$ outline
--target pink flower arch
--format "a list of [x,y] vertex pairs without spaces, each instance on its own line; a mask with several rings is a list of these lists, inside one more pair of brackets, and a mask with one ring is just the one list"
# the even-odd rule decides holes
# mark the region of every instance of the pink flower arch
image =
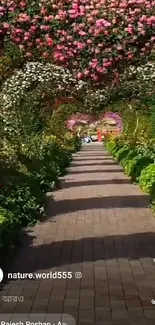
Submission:
[[119,114],[111,112],[109,112],[105,113],[102,117],[102,118],[113,119],[115,120],[117,128],[119,131],[122,131],[123,127],[122,119]]
[[76,126],[80,124],[83,125],[89,124],[94,122],[94,118],[91,116],[86,114],[78,113],[74,115],[73,115],[67,120],[66,124],[68,129],[73,130]]

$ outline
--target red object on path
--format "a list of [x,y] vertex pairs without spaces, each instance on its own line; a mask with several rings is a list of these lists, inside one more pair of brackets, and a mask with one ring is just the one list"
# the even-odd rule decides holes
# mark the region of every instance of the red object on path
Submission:
[[98,131],[98,142],[102,142],[102,132],[100,131]]

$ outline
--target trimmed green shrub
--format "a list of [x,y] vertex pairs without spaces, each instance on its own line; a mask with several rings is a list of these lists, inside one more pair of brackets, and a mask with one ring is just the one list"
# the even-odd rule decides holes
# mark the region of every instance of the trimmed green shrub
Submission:
[[152,194],[153,194],[155,198],[155,193],[155,163],[151,164],[142,170],[141,174],[140,175],[138,180],[139,182],[140,188],[147,193]]
[[140,184],[141,189],[146,192],[150,194],[152,199],[152,204],[154,210],[155,208],[155,165],[153,164],[154,158],[153,160],[152,147],[151,150],[146,151],[144,147],[139,145],[137,146],[132,144],[131,146],[125,143],[126,141],[121,138],[121,140],[114,138],[115,139],[108,141],[107,139],[106,147],[107,149],[123,167],[126,174],[131,177],[133,181],[135,181]]

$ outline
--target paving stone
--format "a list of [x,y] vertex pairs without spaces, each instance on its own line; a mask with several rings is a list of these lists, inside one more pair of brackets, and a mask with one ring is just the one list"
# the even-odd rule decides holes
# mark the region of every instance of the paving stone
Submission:
[[[38,313],[67,313],[74,317],[78,325],[133,325],[137,324],[146,325],[154,325],[155,317],[155,307],[150,301],[155,298],[155,264],[153,260],[155,256],[155,220],[153,214],[148,210],[149,197],[140,191],[139,187],[131,183],[130,179],[124,175],[121,167],[116,164],[101,144],[84,145],[81,151],[73,155],[73,161],[65,177],[61,177],[61,188],[53,193],[49,199],[47,220],[28,230],[23,240],[23,245],[19,250],[14,262],[9,268],[9,272],[19,272],[44,273],[44,278],[48,275],[47,279],[18,280],[5,283],[1,290],[1,296],[24,296],[25,300],[23,303],[6,303],[0,299],[0,313],[27,313],[31,312]],[[65,278],[51,278],[56,271]],[[66,272],[71,272],[71,279]],[[82,271],[82,278],[77,275]]]

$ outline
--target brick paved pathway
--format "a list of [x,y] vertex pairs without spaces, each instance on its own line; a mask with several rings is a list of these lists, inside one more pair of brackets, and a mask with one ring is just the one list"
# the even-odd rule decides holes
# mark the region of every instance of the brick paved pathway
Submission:
[[15,263],[9,271],[28,272],[69,271],[71,272],[81,271],[83,275],[82,279],[28,280],[9,282],[4,287],[0,295],[23,295],[25,299],[24,303],[1,303],[0,312],[29,313],[45,312],[52,313],[67,313],[75,317],[78,325],[118,325],[155,324],[155,306],[151,304],[151,299],[155,298],[155,265],[153,261],[155,254],[155,219],[147,207],[149,202],[147,196],[141,192],[137,186],[133,185],[127,177],[123,174],[122,170],[99,144],[91,144],[83,147],[82,151],[76,154],[68,173],[62,180],[62,188],[54,193],[54,202],[51,198],[48,209],[48,221],[37,225],[26,236],[24,243],[15,259]]

